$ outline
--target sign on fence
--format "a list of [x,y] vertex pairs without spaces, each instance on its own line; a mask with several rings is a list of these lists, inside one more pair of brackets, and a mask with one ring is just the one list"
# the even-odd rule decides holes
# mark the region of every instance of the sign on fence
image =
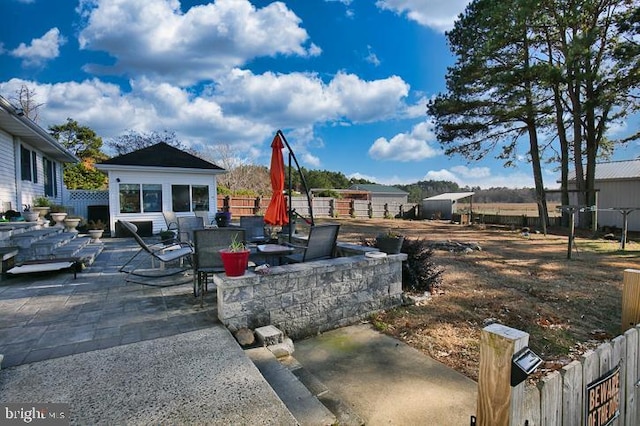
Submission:
[[620,367],[618,366],[593,382],[587,385],[586,390],[586,399],[585,403],[586,413],[585,417],[587,426],[604,426],[608,425],[620,415]]

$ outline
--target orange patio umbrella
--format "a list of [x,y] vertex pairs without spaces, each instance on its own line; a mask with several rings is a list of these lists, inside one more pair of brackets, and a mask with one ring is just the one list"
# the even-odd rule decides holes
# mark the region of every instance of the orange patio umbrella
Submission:
[[264,217],[265,223],[277,226],[283,226],[289,223],[287,208],[283,192],[285,183],[284,166],[284,162],[282,152],[284,146],[279,133],[277,133],[274,138],[271,145],[272,149],[272,153],[270,171],[270,176],[272,188],[272,196]]

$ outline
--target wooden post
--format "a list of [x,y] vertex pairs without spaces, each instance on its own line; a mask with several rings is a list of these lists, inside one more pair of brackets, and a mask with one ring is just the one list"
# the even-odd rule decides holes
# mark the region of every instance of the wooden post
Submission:
[[498,324],[491,324],[483,329],[481,335],[480,360],[478,384],[477,420],[478,426],[507,426],[515,423],[520,417],[517,410],[521,409],[524,403],[525,381],[514,388],[510,386],[512,358],[514,354],[528,345],[529,335],[522,331]]
[[636,324],[640,323],[640,270],[630,269],[625,269],[623,276],[622,309],[622,332],[634,327]]
[[571,211],[570,214],[569,233],[568,244],[567,259],[571,259],[572,252],[574,243],[575,233],[575,211]]

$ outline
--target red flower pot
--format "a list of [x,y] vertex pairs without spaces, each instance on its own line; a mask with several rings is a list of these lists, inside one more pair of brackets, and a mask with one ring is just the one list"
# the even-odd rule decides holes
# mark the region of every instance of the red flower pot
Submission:
[[250,250],[238,251],[234,252],[224,249],[219,251],[224,267],[226,275],[232,277],[242,276],[245,272],[248,267],[248,262],[249,258]]

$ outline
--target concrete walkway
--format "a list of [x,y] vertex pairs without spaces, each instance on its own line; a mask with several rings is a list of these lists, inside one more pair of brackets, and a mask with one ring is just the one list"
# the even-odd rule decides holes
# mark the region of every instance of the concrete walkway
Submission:
[[[105,249],[92,266],[73,279],[73,274],[65,273],[17,277],[0,282],[0,354],[4,354],[0,376],[0,402],[65,402],[70,404],[73,424],[312,424],[299,415],[296,420],[278,395],[286,394],[273,382],[268,383],[228,331],[218,322],[214,292],[208,293],[203,309],[193,296],[191,285],[158,288],[126,283],[117,269],[138,249],[129,239],[105,239]],[[317,337],[295,342],[294,357],[312,380],[305,383],[311,390],[324,389],[324,403],[329,392],[334,406],[343,407],[347,415],[337,416],[341,424],[408,424],[449,425],[469,424],[469,416],[475,412],[475,383],[396,340],[378,333],[367,325],[357,325],[329,332]],[[293,395],[290,400],[302,399]]]
[[312,374],[334,394],[333,398],[342,401],[368,425],[416,425],[449,426],[470,424],[470,417],[476,413],[477,386],[476,382],[432,359],[402,342],[378,332],[368,324],[360,324],[329,331],[319,336],[296,342],[293,356],[303,368]]

